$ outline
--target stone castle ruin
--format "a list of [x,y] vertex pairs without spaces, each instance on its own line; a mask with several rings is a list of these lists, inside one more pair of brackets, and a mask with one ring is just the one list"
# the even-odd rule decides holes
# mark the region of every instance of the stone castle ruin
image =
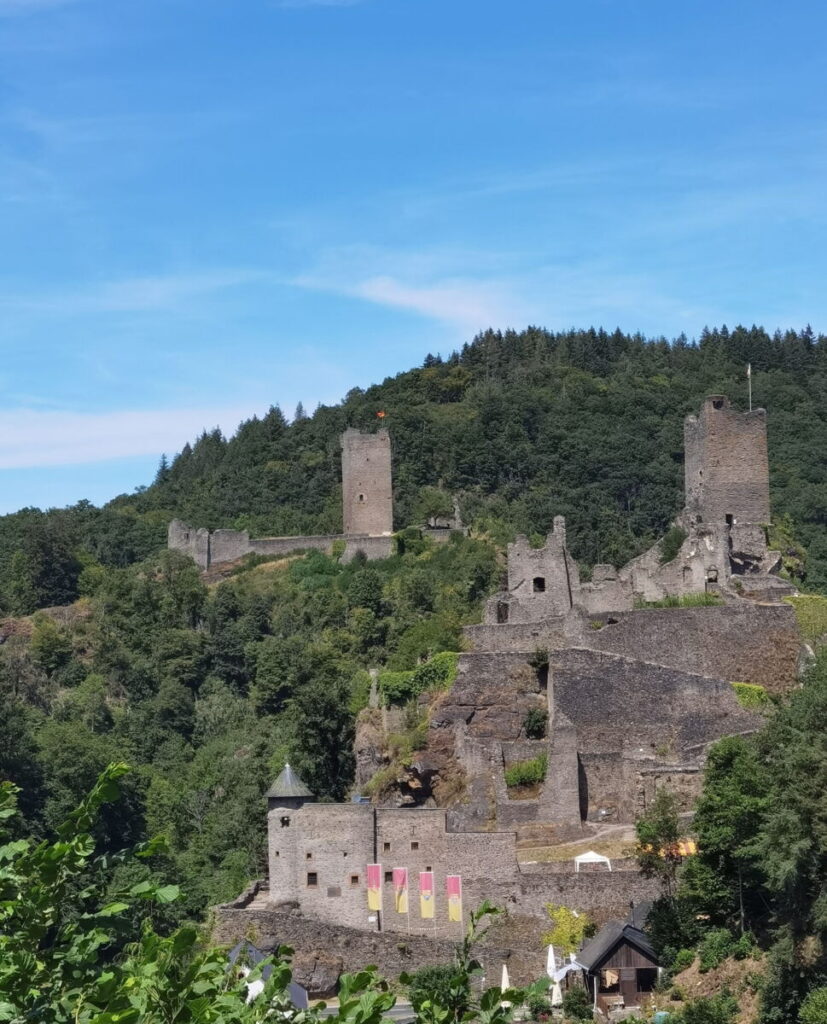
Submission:
[[[631,861],[621,861],[611,873],[574,874],[570,859],[532,864],[521,852],[528,846],[590,841],[634,822],[662,786],[673,790],[689,812],[699,791],[706,750],[717,738],[756,731],[764,719],[740,704],[733,683],[750,683],[781,693],[796,685],[802,643],[792,607],[780,599],[793,589],[775,574],[781,559],[768,547],[769,503],[766,413],[733,411],[725,397],[713,396],[685,424],[685,506],[674,525],[675,544],[665,551],[662,542],[623,567],[597,566],[585,582],[566,546],[565,520],[557,518],[543,548],[533,548],[524,536],[508,547],[507,588],[487,601],[482,624],[465,628],[466,644],[452,688],[430,704],[425,694],[420,709],[428,718],[427,741],[379,800],[341,805],[320,804],[293,778],[281,776],[268,794],[269,885],[220,914],[228,937],[252,920],[295,946],[321,936],[340,948],[363,949],[359,934],[410,931],[411,922],[398,914],[368,915],[364,873],[367,862],[384,864],[387,906],[392,906],[392,866],[409,867],[412,904],[416,901],[416,871],[434,870],[438,892],[447,873],[462,873],[468,906],[484,898],[535,920],[549,901],[605,917],[654,894],[651,882],[641,878]],[[372,708],[362,713],[356,737],[357,787],[366,785],[385,755],[376,730],[397,728],[393,709]],[[352,476],[345,493],[347,527],[368,533],[383,524],[378,506],[357,515],[372,486],[368,473]],[[518,790],[507,785],[507,769],[530,760],[547,765],[540,784]],[[374,939],[371,962],[393,962],[391,948]],[[531,712],[547,716],[544,736],[526,727]],[[438,806],[441,782],[451,781],[449,806]],[[449,925],[413,927],[438,939]]]
[[276,556],[307,549],[320,550],[329,554],[342,545],[342,561],[348,562],[360,551],[369,559],[386,558],[392,553],[393,511],[390,440],[387,429],[367,434],[351,428],[341,435],[342,459],[343,533],[339,535],[251,538],[247,531],[195,528],[177,519],[170,523],[168,531],[168,547],[189,554],[202,569],[236,561],[251,553]]

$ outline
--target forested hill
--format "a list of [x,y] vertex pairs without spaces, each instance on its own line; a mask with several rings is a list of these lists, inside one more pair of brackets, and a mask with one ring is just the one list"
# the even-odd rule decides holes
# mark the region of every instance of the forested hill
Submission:
[[[233,440],[207,433],[161,468],[153,486],[98,509],[86,504],[44,514],[30,509],[0,520],[0,776],[24,786],[28,827],[44,833],[61,821],[110,761],[127,760],[135,769],[127,786],[127,808],[103,819],[100,835],[109,850],[161,833],[168,838],[168,854],[151,869],[161,880],[184,881],[189,901],[176,912],[199,915],[208,904],[231,897],[263,870],[263,793],[288,758],[319,797],[343,799],[354,782],[354,716],[366,705],[372,668],[384,669],[382,686],[432,686],[455,661],[444,653],[460,650],[462,625],[478,620],[482,600],[499,585],[501,544],[516,530],[543,533],[556,513],[567,516],[574,553],[585,563],[625,560],[660,534],[682,502],[682,420],[709,392],[725,392],[744,405],[746,362],[753,362],[755,401],[768,407],[775,510],[809,549],[807,589],[826,588],[827,340],[804,333],[771,338],[760,330],[709,333],[696,345],[590,332],[555,335],[529,329],[521,334],[485,334],[445,361],[429,357],[423,365],[288,425],[278,410],[243,424]],[[339,433],[348,425],[371,429],[382,421],[393,433],[397,526],[405,527],[448,496],[458,495],[473,536],[438,546],[408,535],[403,549],[386,560],[346,565],[320,553],[245,568],[221,583],[208,585],[189,558],[164,550],[167,522],[175,514],[197,525],[246,526],[258,534],[340,530]],[[404,731],[394,738],[387,760],[403,759],[423,741],[423,723],[414,700]]]
[[248,528],[254,535],[335,532],[341,530],[339,434],[348,425],[370,430],[382,422],[392,430],[397,528],[414,523],[435,496],[426,489],[437,485],[460,497],[465,520],[502,540],[517,530],[531,534],[547,531],[554,515],[566,515],[572,552],[587,565],[600,561],[620,564],[652,542],[678,510],[682,499],[682,420],[710,392],[728,393],[736,406],[746,407],[746,363],[752,363],[754,404],[767,408],[774,518],[787,519],[808,552],[808,588],[827,589],[827,390],[827,339],[808,330],[770,335],[760,328],[704,331],[698,342],[658,340],[594,330],[554,334],[532,327],[520,333],[488,331],[445,360],[429,356],[422,366],[363,390],[355,387],[340,405],[321,408],[288,424],[278,408],[243,423],[229,441],[217,431],[207,432],[161,467],[154,483],[137,494],[118,498],[99,511],[86,503],[44,516],[31,509],[0,519],[0,605],[20,612],[73,599],[83,565],[124,566],[164,545],[166,523],[176,515],[198,526]]

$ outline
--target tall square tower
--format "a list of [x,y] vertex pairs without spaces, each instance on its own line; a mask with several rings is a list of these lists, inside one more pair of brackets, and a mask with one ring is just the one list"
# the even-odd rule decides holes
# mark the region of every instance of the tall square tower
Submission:
[[686,504],[689,510],[700,516],[702,521],[715,526],[750,523],[765,524],[770,522],[769,479],[767,444],[766,412],[762,409],[749,412],[739,412],[733,409],[726,397],[715,395],[706,399],[698,416],[689,415],[684,424]]
[[350,427],[341,436],[342,458],[343,506],[343,531],[345,535],[366,535],[373,536],[390,535],[393,531],[393,515],[390,438],[387,430],[381,430],[375,433],[363,433]]

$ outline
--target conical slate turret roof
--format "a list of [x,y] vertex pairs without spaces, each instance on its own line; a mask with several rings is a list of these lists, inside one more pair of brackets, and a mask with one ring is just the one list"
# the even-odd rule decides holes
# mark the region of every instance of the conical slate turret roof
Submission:
[[314,794],[296,774],[288,763],[267,792],[266,797],[271,798],[312,798]]

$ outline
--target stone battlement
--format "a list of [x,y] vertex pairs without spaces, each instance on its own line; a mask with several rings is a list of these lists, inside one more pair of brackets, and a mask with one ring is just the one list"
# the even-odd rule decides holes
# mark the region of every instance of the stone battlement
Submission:
[[168,527],[168,547],[188,554],[203,569],[235,561],[250,553],[277,556],[305,550],[319,550],[331,555],[338,544],[343,543],[342,562],[350,562],[359,551],[369,560],[389,557],[393,550],[393,512],[390,439],[387,429],[365,434],[351,428],[341,434],[343,506],[343,533],[332,535],[250,538],[248,531],[196,528],[176,518]]

